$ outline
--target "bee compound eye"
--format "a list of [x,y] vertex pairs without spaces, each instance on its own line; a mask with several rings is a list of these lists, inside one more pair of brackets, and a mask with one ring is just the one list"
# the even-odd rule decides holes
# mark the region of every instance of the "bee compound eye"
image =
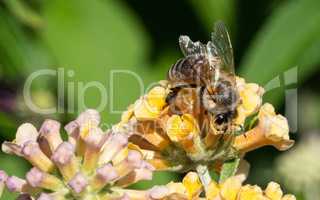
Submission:
[[216,115],[215,119],[215,123],[219,125],[220,125],[228,121],[228,117],[227,114],[219,114],[217,115]]

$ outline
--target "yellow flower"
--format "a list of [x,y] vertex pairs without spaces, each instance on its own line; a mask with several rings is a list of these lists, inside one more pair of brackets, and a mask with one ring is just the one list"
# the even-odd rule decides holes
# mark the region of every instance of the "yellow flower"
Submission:
[[199,177],[197,173],[193,172],[189,172],[184,178],[182,182],[186,189],[188,194],[188,197],[191,199],[197,196],[201,193],[202,185]]
[[161,110],[166,104],[166,97],[168,92],[167,91],[164,87],[159,86],[155,86],[157,87],[152,88],[147,95],[146,98],[150,106],[157,108],[159,110]]
[[220,184],[220,194],[224,199],[229,200],[236,200],[237,195],[241,187],[242,182],[239,178],[235,176],[228,179],[224,182]]
[[200,152],[198,144],[197,146],[197,141],[199,138],[199,128],[196,120],[192,115],[188,114],[183,114],[182,116],[174,115],[169,118],[167,122],[166,128],[166,132],[171,141],[176,143],[182,146],[182,147],[186,152],[194,154]]
[[258,124],[253,129],[249,130],[244,134],[240,136],[236,137],[234,145],[235,148],[242,152],[247,152],[258,148],[263,146],[270,145],[274,146],[276,148],[281,151],[289,149],[295,142],[289,138],[289,130],[288,123],[285,117],[276,114],[272,105],[267,103],[260,108],[258,116]]
[[121,116],[121,120],[120,123],[127,123],[134,114],[134,109],[133,111],[134,105],[130,105],[127,110],[128,111],[123,112]]
[[239,77],[236,77],[237,90],[238,90],[240,98],[240,104],[237,108],[237,118],[235,119],[235,123],[239,125],[243,125],[247,117],[257,112],[262,103],[262,96],[264,92],[264,89],[258,85],[253,83],[246,83],[244,79]]
[[206,194],[207,200],[215,200],[220,198],[220,188],[219,184],[214,181],[212,181],[209,185],[207,189]]
[[250,185],[244,185],[239,192],[238,197],[239,200],[268,200],[268,198],[263,195],[263,192],[260,187],[259,187],[255,185],[254,186]]
[[134,116],[139,120],[148,120],[155,119],[159,116],[160,112],[156,107],[151,107],[153,106],[149,105],[147,100],[143,98],[142,98],[138,100],[137,100],[134,105]]
[[224,182],[219,184],[213,181],[210,184],[206,192],[206,199],[209,200],[292,200],[296,198],[292,195],[284,195],[278,183],[270,182],[264,192],[259,186],[255,185],[249,185],[249,184],[242,186],[243,179],[239,176],[233,176],[228,179]]
[[166,126],[167,134],[173,142],[178,142],[186,139],[190,139],[199,133],[199,129],[198,129],[196,120],[194,119],[192,115],[188,114],[185,114],[180,117],[181,116],[175,115],[171,116],[167,122],[167,128]]
[[265,191],[266,196],[270,199],[273,200],[281,200],[283,195],[283,193],[279,184],[274,182],[270,182],[267,187]]
[[160,115],[161,111],[166,104],[165,100],[166,98],[167,93],[166,89],[160,86],[157,86],[150,90],[148,94],[142,97],[134,103],[134,116],[139,120],[146,120],[155,119]]
[[[271,104],[265,103],[261,108],[258,117],[262,124],[263,122],[263,127],[267,138],[275,142],[288,141],[289,139],[289,128],[288,123],[286,118],[281,115],[276,115],[275,112],[274,108]],[[280,145],[279,148],[281,148]]]
[[207,200],[214,200],[218,199],[231,200],[236,200],[239,192],[241,188],[242,183],[242,179],[237,176],[233,176],[235,177],[231,177],[225,181],[219,184],[212,180],[208,187],[206,192],[206,196]]
[[198,200],[203,188],[198,175],[194,172],[190,172],[183,178],[182,183],[178,182],[177,183],[173,182],[171,182],[164,186],[156,186],[149,190],[147,197],[148,196],[152,198],[150,199],[159,200],[173,200],[177,199],[182,200]]
[[293,195],[287,194],[289,195],[284,195],[281,200],[296,200],[296,197]]

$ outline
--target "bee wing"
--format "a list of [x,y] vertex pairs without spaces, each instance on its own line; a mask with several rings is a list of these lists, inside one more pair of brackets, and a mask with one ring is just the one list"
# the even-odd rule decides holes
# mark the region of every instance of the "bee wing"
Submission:
[[206,46],[200,42],[199,41],[195,42],[194,42],[187,36],[180,36],[179,38],[179,42],[180,48],[185,57],[192,55],[202,55],[206,54]]
[[234,74],[235,70],[234,69],[234,62],[233,51],[230,38],[226,27],[223,22],[220,21],[215,24],[214,31],[212,34],[211,39],[212,41],[207,44],[207,49],[208,53],[212,56],[218,56],[221,60],[221,69],[227,72],[232,73]]

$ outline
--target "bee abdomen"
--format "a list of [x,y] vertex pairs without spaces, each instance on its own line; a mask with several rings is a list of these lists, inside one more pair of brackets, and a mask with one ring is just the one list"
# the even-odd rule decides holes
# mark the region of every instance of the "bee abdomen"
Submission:
[[207,75],[202,73],[207,73],[207,70],[204,70],[207,68],[205,60],[203,57],[187,57],[179,60],[172,66],[168,72],[168,80],[174,85],[179,85],[179,86],[183,85],[198,84],[202,85],[202,79]]
[[183,59],[179,59],[170,69],[168,75],[169,82],[170,81],[175,82],[179,81],[183,82],[184,81],[186,82],[191,80],[194,72],[193,67],[188,61],[188,59],[184,58]]

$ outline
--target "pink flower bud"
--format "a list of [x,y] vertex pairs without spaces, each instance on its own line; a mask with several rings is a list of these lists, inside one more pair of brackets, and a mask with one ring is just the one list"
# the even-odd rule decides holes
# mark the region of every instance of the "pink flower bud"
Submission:
[[19,192],[21,193],[23,189],[27,184],[25,180],[22,179],[15,176],[12,176],[8,178],[6,182],[6,185],[9,191],[14,192]]
[[124,134],[120,133],[108,133],[112,135],[110,135],[103,148],[103,151],[99,159],[99,164],[102,165],[111,161],[114,156],[122,149],[128,144],[128,136]]
[[155,186],[149,190],[149,194],[148,192],[150,198],[158,200],[158,199],[162,199],[166,197],[169,193],[170,192],[168,188],[165,186]]
[[135,169],[135,172],[137,181],[144,180],[150,180],[152,179],[153,171],[155,170],[153,166],[145,161],[142,161],[141,167],[137,169]]
[[79,163],[78,163],[74,153],[74,146],[71,144],[67,142],[63,142],[63,143],[59,145],[59,146],[51,157],[54,163],[56,164],[59,169],[65,180],[69,181],[77,172],[79,168]]
[[51,151],[52,152],[63,142],[60,135],[60,126],[61,126],[59,122],[54,120],[47,119],[42,125],[39,132],[40,132],[40,138],[44,138],[48,144]]
[[68,164],[74,155],[74,146],[67,142],[62,142],[64,143],[60,144],[54,153],[51,158],[56,164],[60,165],[64,165]]
[[41,193],[41,194],[37,200],[54,200],[50,195],[45,193]]
[[86,138],[83,139],[88,147],[89,148],[100,149],[107,139],[109,135],[110,134],[105,134],[100,128],[96,127],[89,129],[89,133]]
[[61,126],[59,122],[54,120],[48,119],[46,120],[45,120],[41,127],[39,131],[40,135],[52,134],[52,133],[54,134],[59,132]]
[[8,178],[7,174],[3,171],[1,169],[0,172],[0,183],[2,183],[6,182],[6,181]]
[[90,127],[98,126],[101,120],[101,118],[99,112],[93,109],[87,109],[87,110],[80,114],[76,120],[76,121],[80,126],[85,124],[89,123],[93,126]]
[[37,168],[33,167],[35,168],[33,168],[26,174],[26,178],[29,184],[33,187],[39,187],[44,177],[44,175],[42,171]]
[[97,176],[105,182],[109,182],[114,180],[118,178],[119,176],[115,168],[110,164],[105,164],[104,166],[98,169],[97,170]]
[[52,170],[54,167],[53,163],[52,162],[41,150],[38,143],[37,142],[29,141],[24,146],[22,150],[22,153],[27,160],[34,166],[37,167],[43,171],[47,172]]
[[42,188],[53,191],[57,191],[64,187],[64,185],[60,179],[55,176],[44,172],[35,167],[31,169],[26,175],[27,182],[33,187],[36,188]]
[[142,157],[141,153],[135,150],[129,150],[128,157],[128,162],[135,168],[139,168],[141,166],[142,162]]
[[129,196],[125,193],[122,197],[119,198],[119,200],[131,200]]
[[79,137],[80,132],[80,128],[79,124],[75,121],[71,121],[71,122],[67,124],[64,128],[68,134],[69,136],[69,142],[70,142],[74,145],[76,145],[76,143]]
[[87,186],[88,184],[86,177],[82,174],[81,173],[77,173],[75,176],[75,177],[72,178],[68,184],[72,189],[74,192],[79,193],[83,192]]

